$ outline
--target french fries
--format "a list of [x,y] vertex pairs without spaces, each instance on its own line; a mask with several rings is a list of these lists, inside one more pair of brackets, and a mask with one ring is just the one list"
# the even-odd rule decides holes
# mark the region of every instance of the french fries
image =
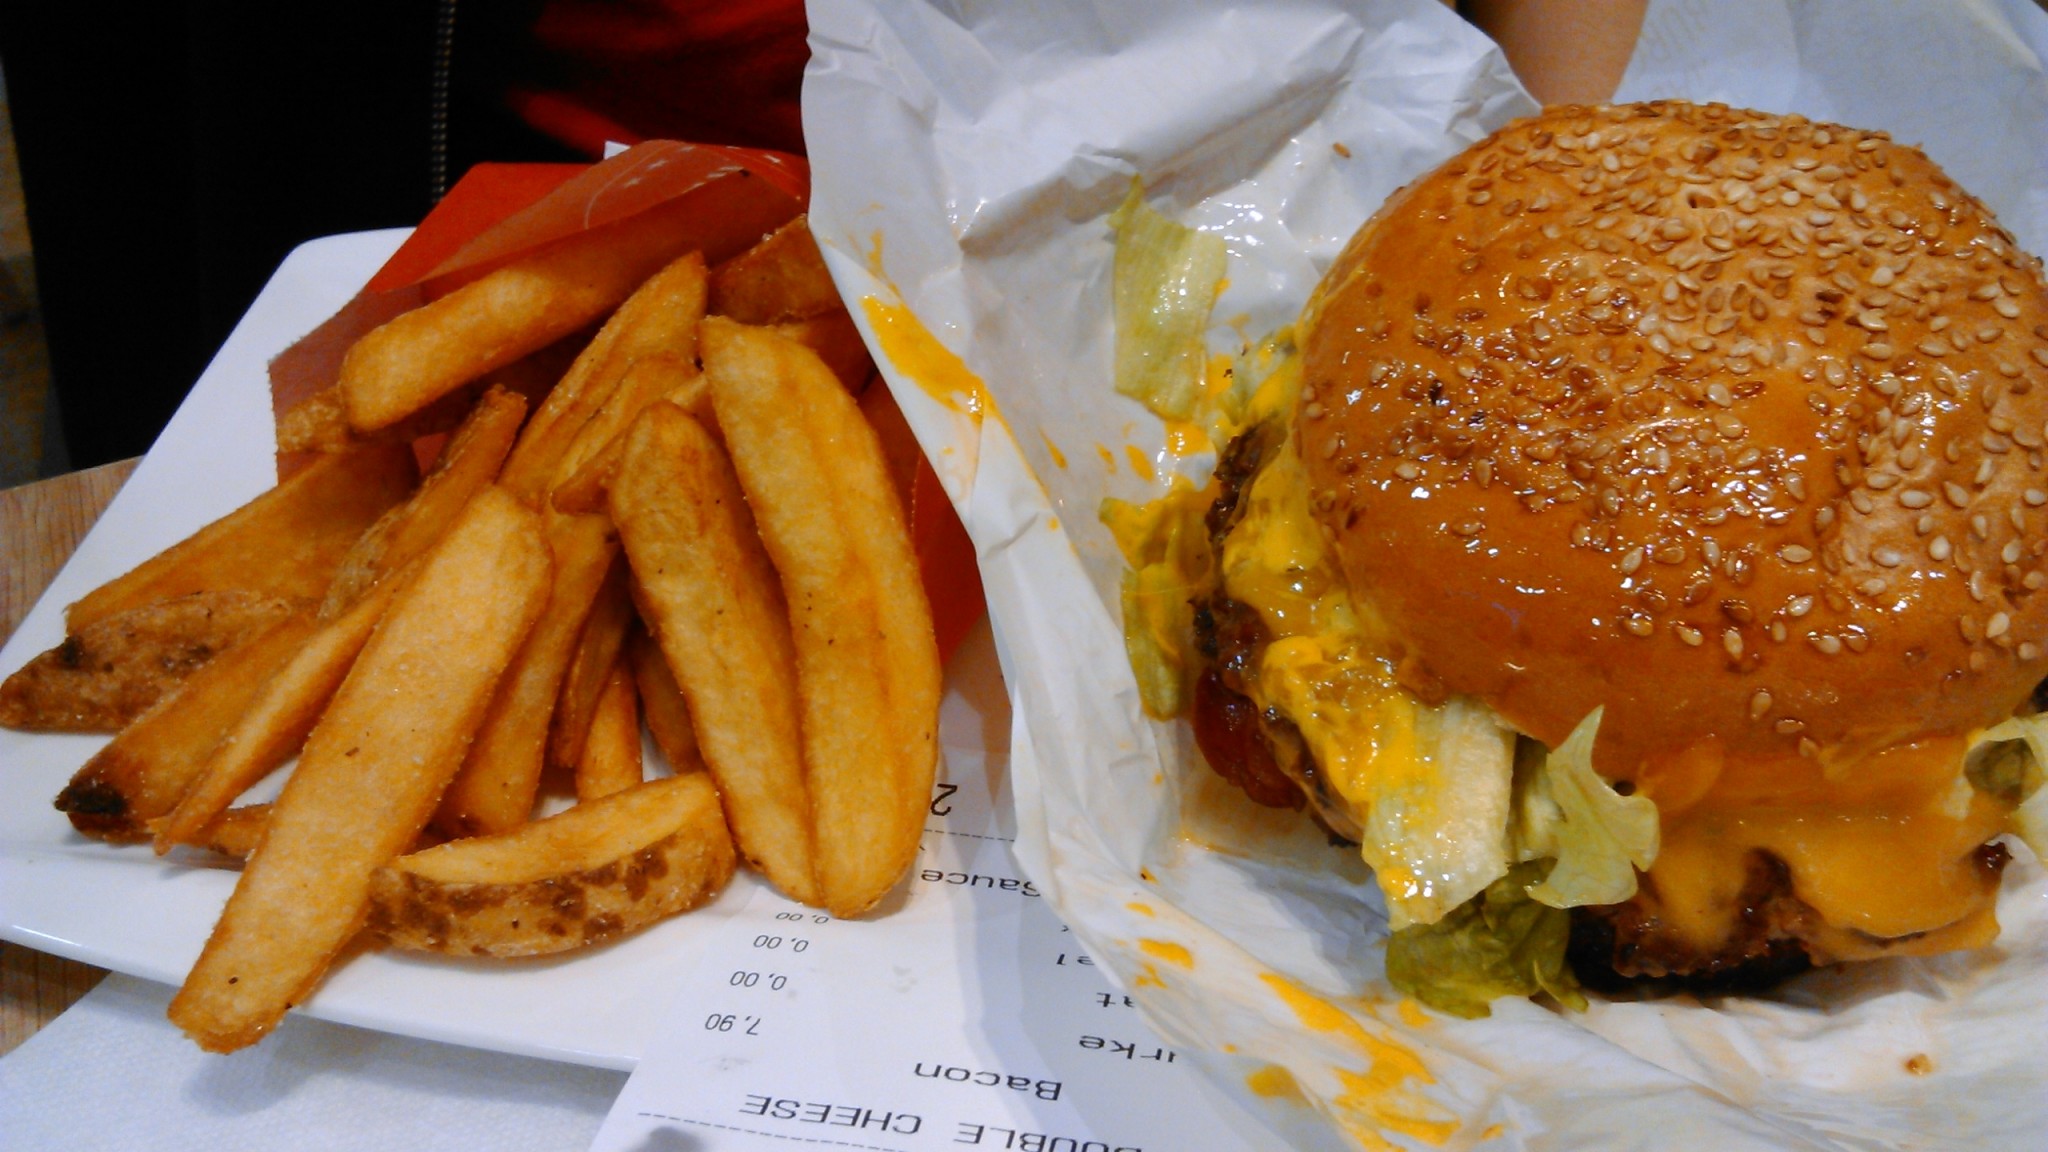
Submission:
[[575,792],[579,802],[597,799],[639,784],[644,776],[641,731],[634,678],[628,663],[622,658],[615,661],[598,697],[574,769]]
[[296,753],[359,654],[387,606],[389,587],[374,588],[344,614],[321,625],[288,659],[265,678],[235,721],[213,746],[201,770],[183,790],[175,807],[153,829],[155,852],[164,854],[175,844],[193,842],[234,799]]
[[0,685],[0,726],[35,731],[113,732],[128,724],[207,661],[294,612],[292,602],[246,591],[199,591],[131,609],[95,623],[30,661]]
[[636,628],[626,644],[626,657],[630,664],[638,691],[640,707],[649,733],[674,773],[682,775],[705,770],[686,702],[670,668],[654,640],[644,629]]
[[[801,702],[803,744],[816,831],[816,876],[826,907],[838,916],[858,915],[880,900],[915,859],[936,767],[936,719],[941,675],[930,614],[898,503],[875,437],[836,378],[813,353],[778,334],[713,317],[705,320],[701,342],[715,412],[789,605]],[[680,677],[695,714],[696,700],[686,674]]]
[[633,228],[612,226],[560,241],[499,268],[441,298],[391,320],[363,337],[344,356],[338,384],[350,425],[358,432],[373,432],[393,424],[469,382],[543,348],[610,312],[672,254],[649,246]]
[[798,321],[844,309],[805,216],[798,216],[779,228],[754,247],[724,263],[714,271],[710,285],[709,312],[748,324],[762,325]]
[[307,602],[317,601],[326,591],[336,567],[366,527],[407,495],[416,475],[409,446],[380,443],[325,457],[180,543],[87,594],[66,610],[67,634],[74,635],[114,615],[193,592],[235,590]]
[[702,259],[693,252],[674,261],[638,288],[593,340],[535,414],[506,465],[501,482],[521,498],[537,503],[558,478],[564,458],[588,423],[604,406],[637,362],[650,356],[664,356],[687,362],[695,357],[695,327],[704,310],[707,278]]
[[553,558],[554,576],[545,609],[501,682],[460,771],[446,791],[434,820],[437,829],[452,837],[497,833],[515,828],[530,817],[539,788],[553,706],[583,624],[617,552],[617,540],[608,521],[600,516],[556,516],[546,519],[545,535]]
[[501,957],[547,954],[608,940],[700,904],[721,889],[733,871],[735,856],[710,779],[697,773],[639,784],[502,835],[455,841],[399,858],[377,872],[371,888],[370,931],[393,946],[408,950]]
[[[365,335],[344,356],[339,380],[281,418],[280,445],[316,456],[280,486],[71,606],[72,638],[0,687],[0,722],[22,714],[123,727],[57,797],[77,828],[106,840],[153,840],[157,853],[207,851],[243,861],[242,877],[169,1013],[202,1047],[223,1052],[255,1042],[314,987],[350,942],[464,956],[544,955],[608,940],[707,901],[743,860],[791,897],[848,916],[867,911],[902,877],[917,849],[935,761],[938,656],[890,472],[915,464],[915,444],[897,418],[888,462],[855,401],[872,367],[801,217],[712,271],[695,251],[672,259],[670,239],[706,231],[662,209],[526,255]],[[452,430],[435,466],[414,486],[413,439]],[[276,802],[250,805],[243,794],[276,769],[290,772]],[[674,776],[643,762],[642,722]],[[573,786],[573,805],[543,819],[534,812]]]
[[286,663],[317,627],[309,612],[290,616],[213,660],[124,729],[80,768],[54,802],[80,832],[116,842],[145,838],[148,821],[168,813],[205,766],[209,755],[278,668]]
[[232,1051],[254,1042],[273,1028],[291,1004],[305,995],[365,918],[372,875],[418,837],[491,698],[492,689],[546,601],[550,559],[538,516],[499,490],[481,493],[393,601],[381,625],[307,742],[299,765],[270,812],[267,829],[200,956],[169,1008],[169,1017],[208,1051]]
[[717,782],[740,854],[792,899],[817,904],[810,808],[800,739],[795,659],[782,592],[724,452],[700,424],[664,401],[647,407],[630,432],[609,495],[610,511],[634,571],[645,617],[687,700],[704,761]]
[[625,565],[616,559],[586,617],[561,682],[548,741],[548,765],[561,772],[572,775],[578,771],[586,738],[635,613],[628,593],[629,575]]
[[350,547],[328,588],[320,611],[324,619],[337,616],[386,574],[405,566],[439,540],[472,497],[495,479],[525,416],[528,403],[517,393],[495,388],[485,393],[447,443],[435,465],[409,500],[388,512]]

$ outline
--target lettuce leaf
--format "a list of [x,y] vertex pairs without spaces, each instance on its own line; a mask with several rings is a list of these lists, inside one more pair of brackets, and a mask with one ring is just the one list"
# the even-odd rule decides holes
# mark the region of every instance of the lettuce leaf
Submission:
[[1408,737],[1386,762],[1372,765],[1344,791],[1361,810],[1361,850],[1386,899],[1393,929],[1439,921],[1453,909],[1472,900],[1507,871],[1510,863],[1509,824],[1515,736],[1498,722],[1490,708],[1468,697],[1454,697],[1433,708],[1403,692],[1391,695],[1375,712],[1402,711]]
[[1565,959],[1571,913],[1533,900],[1528,893],[1543,882],[1546,863],[1529,862],[1520,864],[1434,924],[1412,926],[1394,932],[1388,942],[1386,965],[1388,978],[1397,990],[1441,1011],[1467,1018],[1488,1016],[1492,999],[1546,992],[1565,1006],[1581,1011],[1586,1005]]
[[1533,899],[1556,908],[1619,903],[1635,895],[1638,870],[1647,871],[1656,859],[1660,841],[1659,815],[1654,803],[1642,795],[1621,796],[1592,768],[1592,752],[1603,709],[1594,709],[1560,745],[1539,758],[1526,756],[1517,769],[1517,831],[1520,860],[1554,857],[1557,865],[1528,893]]
[[2048,861],[2048,789],[2042,786],[2048,775],[2048,713],[2011,718],[1982,733],[1973,744],[1966,758],[1965,772],[1971,784],[1979,790],[2016,804],[2008,825],[2042,861]]
[[1128,197],[1107,221],[1116,233],[1113,275],[1115,389],[1140,401],[1164,420],[1191,421],[1207,389],[1204,334],[1226,273],[1227,255],[1223,239],[1171,221],[1144,204],[1142,187],[1134,180]]

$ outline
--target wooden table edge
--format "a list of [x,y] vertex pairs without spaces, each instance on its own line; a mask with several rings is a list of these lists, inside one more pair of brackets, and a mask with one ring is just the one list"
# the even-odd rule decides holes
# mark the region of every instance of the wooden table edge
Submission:
[[[0,491],[0,644],[10,636],[138,465],[140,459],[128,459]],[[12,1051],[92,989],[107,973],[102,969],[0,940],[0,1057]]]

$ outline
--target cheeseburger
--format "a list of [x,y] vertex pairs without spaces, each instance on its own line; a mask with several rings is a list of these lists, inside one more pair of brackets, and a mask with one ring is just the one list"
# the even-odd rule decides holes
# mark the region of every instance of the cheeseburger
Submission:
[[1267,804],[1306,804],[1374,865],[1394,929],[1390,974],[1454,1010],[1511,990],[1573,996],[1570,971],[1589,982],[1674,981],[1698,988],[1752,987],[1814,965],[1978,947],[1992,940],[2005,832],[2039,835],[2015,814],[2039,784],[2029,698],[2048,668],[2048,311],[2040,264],[1928,158],[1877,133],[1744,110],[1669,103],[1563,108],[1513,123],[1397,193],[1351,241],[1314,294],[1297,329],[1298,373],[1267,389],[1219,464],[1204,525],[1213,568],[1194,604],[1196,739],[1212,766]]

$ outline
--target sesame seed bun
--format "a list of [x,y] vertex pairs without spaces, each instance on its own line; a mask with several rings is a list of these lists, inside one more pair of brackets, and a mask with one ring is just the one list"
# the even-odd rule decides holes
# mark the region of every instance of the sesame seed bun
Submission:
[[[1937,745],[1952,782],[1959,738],[2011,714],[2048,670],[2048,446],[2048,301],[2040,265],[1923,154],[1876,133],[1719,106],[1656,103],[1612,108],[1563,107],[1513,123],[1396,195],[1346,248],[1305,313],[1301,442],[1318,513],[1334,536],[1347,578],[1405,654],[1404,678],[1429,693],[1476,695],[1525,733],[1554,746],[1594,708],[1605,707],[1595,765],[1609,778],[1643,780],[1681,758],[1707,756],[1730,767],[1688,777],[1762,801],[1821,796],[1886,749]],[[1689,802],[1667,789],[1662,808]]]

